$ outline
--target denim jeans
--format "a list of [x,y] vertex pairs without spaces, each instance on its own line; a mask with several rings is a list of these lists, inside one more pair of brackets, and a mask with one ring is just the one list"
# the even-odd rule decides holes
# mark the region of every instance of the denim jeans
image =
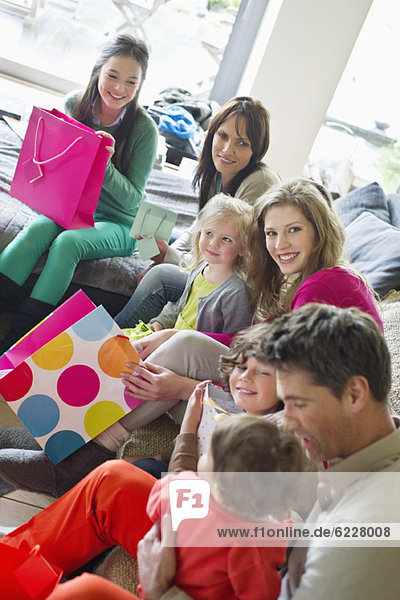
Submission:
[[180,270],[177,265],[167,263],[153,266],[140,282],[129,301],[114,319],[121,328],[133,327],[141,320],[147,323],[150,319],[158,316],[164,307],[169,301],[176,302],[182,294],[188,277],[188,273]]

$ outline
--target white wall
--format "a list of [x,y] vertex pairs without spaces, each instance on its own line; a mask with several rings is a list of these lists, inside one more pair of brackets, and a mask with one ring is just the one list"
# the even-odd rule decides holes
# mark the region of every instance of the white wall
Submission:
[[326,116],[327,110],[373,0],[270,0],[254,45],[253,50],[239,86],[238,94],[250,95],[262,101],[271,113],[271,144],[265,161],[273,167],[285,178],[301,175],[317,133]]

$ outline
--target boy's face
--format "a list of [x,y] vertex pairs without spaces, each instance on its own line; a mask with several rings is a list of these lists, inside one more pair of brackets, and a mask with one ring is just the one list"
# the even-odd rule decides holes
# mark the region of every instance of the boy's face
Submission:
[[232,372],[229,379],[230,390],[236,405],[250,414],[261,415],[272,412],[277,402],[275,369],[263,363],[259,362],[256,358],[252,357],[247,358],[243,363],[240,357]]

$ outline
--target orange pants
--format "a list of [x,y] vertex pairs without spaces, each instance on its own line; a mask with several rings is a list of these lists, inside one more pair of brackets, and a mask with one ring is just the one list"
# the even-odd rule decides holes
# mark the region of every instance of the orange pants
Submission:
[[72,572],[106,549],[114,545],[122,546],[131,556],[136,557],[137,544],[152,525],[147,515],[146,508],[148,497],[155,480],[152,476],[123,460],[114,460],[105,462],[90,473],[74,487],[48,507],[33,517],[30,521],[3,538],[0,542],[29,551],[39,543],[41,552],[45,558],[62,569],[65,574]]
[[96,575],[86,573],[72,580],[57,586],[47,600],[138,600],[137,596]]

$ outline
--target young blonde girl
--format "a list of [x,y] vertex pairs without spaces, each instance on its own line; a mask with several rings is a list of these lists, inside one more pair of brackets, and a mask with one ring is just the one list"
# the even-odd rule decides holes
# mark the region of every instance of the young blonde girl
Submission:
[[189,329],[215,333],[234,333],[250,324],[252,319],[250,289],[244,279],[247,268],[247,233],[251,220],[251,209],[245,201],[222,194],[218,194],[211,199],[200,212],[193,232],[193,250],[189,261],[183,266],[189,273],[188,280],[180,300],[172,305],[167,305],[160,314],[151,321],[151,328],[155,331],[168,328],[179,329]]

